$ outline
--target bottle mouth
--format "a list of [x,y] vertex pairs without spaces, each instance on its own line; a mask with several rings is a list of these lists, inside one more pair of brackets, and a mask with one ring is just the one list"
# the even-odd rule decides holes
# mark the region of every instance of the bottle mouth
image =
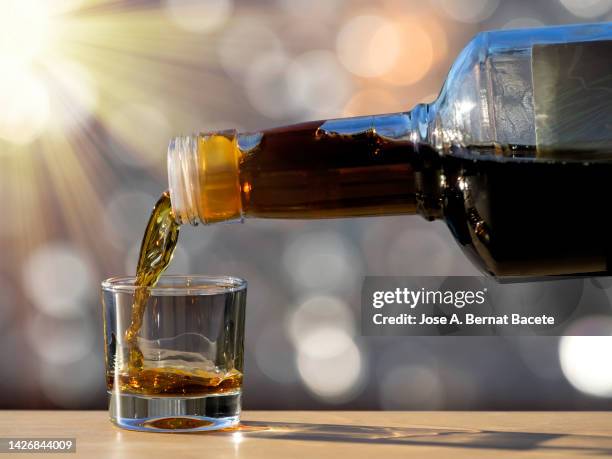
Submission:
[[200,195],[198,172],[198,136],[194,135],[174,137],[169,143],[167,155],[167,163],[168,179],[170,198],[175,221],[179,224],[189,223],[193,225],[197,225],[199,219],[197,214],[198,204],[196,201]]
[[175,221],[179,224],[189,223],[193,225],[223,222],[241,222],[243,217],[239,171],[240,150],[237,141],[237,132],[232,130],[176,137],[169,142],[167,157],[168,178],[170,198]]

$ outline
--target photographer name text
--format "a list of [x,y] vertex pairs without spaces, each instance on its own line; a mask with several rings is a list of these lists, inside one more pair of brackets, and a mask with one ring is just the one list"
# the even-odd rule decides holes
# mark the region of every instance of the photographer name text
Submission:
[[520,326],[531,325],[555,325],[555,317],[543,314],[535,316],[518,314],[519,313],[487,316],[479,316],[468,313],[462,318],[457,314],[453,314],[449,316],[401,313],[397,315],[387,316],[380,313],[372,315],[372,320],[375,325],[461,325],[476,326],[499,325],[516,325]]

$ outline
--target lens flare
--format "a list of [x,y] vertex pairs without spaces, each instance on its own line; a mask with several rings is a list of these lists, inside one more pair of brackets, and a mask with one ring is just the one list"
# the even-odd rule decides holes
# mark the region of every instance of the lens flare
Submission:
[[[112,196],[118,176],[125,167],[140,169],[160,179],[164,176],[164,152],[171,133],[197,123],[202,128],[210,110],[218,116],[220,107],[230,111],[232,84],[218,73],[216,43],[208,39],[216,28],[232,18],[233,4],[231,0],[205,2],[167,1],[159,4],[94,0],[0,0],[0,157],[2,161],[0,179],[6,215],[12,215],[0,233],[15,242],[7,248],[6,257],[17,260],[26,259],[57,233],[89,251],[103,265],[121,257],[109,250],[107,238],[101,237],[99,228],[104,227],[106,196]],[[183,15],[192,8],[206,12],[206,17],[196,21]],[[211,92],[200,88],[215,88]]]
[[3,108],[0,112],[0,138],[16,144],[25,144],[39,136],[46,127],[49,119],[49,96],[46,89],[39,79],[30,73],[18,68],[13,67],[6,69],[0,73],[0,100]]
[[3,69],[28,64],[47,50],[49,46],[52,33],[52,16],[47,2],[36,0],[0,0],[1,15],[0,13],[0,68]]

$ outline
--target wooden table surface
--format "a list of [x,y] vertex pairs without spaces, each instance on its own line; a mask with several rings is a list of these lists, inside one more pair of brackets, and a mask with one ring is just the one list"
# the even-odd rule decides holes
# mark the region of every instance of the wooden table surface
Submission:
[[[232,458],[288,458],[379,459],[419,457],[435,458],[580,457],[612,456],[612,413],[602,412],[410,412],[254,411],[242,413],[243,427],[232,431],[183,434],[145,433],[122,430],[110,424],[106,411],[0,411],[0,437],[77,437],[77,456],[92,458],[205,458],[209,459]],[[71,454],[64,454],[60,457],[76,457]]]

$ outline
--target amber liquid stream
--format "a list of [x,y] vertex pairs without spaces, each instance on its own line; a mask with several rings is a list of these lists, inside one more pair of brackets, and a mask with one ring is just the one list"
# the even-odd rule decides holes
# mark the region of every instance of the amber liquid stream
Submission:
[[145,358],[138,344],[138,338],[150,293],[150,288],[155,286],[163,272],[170,263],[178,241],[179,227],[173,216],[169,193],[164,192],[153,209],[143,237],[137,268],[135,293],[131,314],[131,323],[125,333],[125,338],[129,353],[127,368],[121,369],[115,374],[109,374],[107,384],[109,388],[133,394],[153,396],[199,396],[231,392],[240,388],[242,384],[242,374],[235,369],[225,373],[210,372],[198,369],[190,369],[167,367],[148,367]]

